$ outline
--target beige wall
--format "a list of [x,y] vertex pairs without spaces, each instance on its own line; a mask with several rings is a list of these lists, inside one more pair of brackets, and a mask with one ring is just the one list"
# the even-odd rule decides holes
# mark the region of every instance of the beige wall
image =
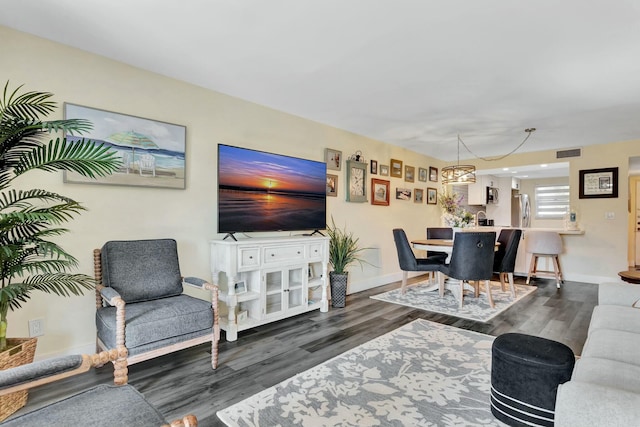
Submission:
[[[26,187],[44,187],[80,201],[90,210],[68,225],[72,232],[60,240],[63,247],[80,259],[80,272],[92,275],[92,249],[111,239],[174,237],[178,242],[182,273],[210,279],[208,240],[223,237],[217,234],[216,211],[216,167],[217,143],[223,143],[323,161],[325,148],[339,149],[347,156],[361,149],[366,159],[375,159],[381,164],[388,164],[391,157],[417,167],[442,166],[442,162],[387,144],[135,68],[75,49],[0,27],[0,55],[3,64],[0,68],[0,82],[11,81],[12,88],[24,83],[27,90],[43,90],[53,92],[58,103],[69,102],[187,126],[187,190],[178,190],[72,184],[63,184],[62,174],[33,174],[21,182]],[[365,246],[374,248],[366,253],[367,260],[378,267],[351,268],[350,293],[400,279],[391,228],[404,227],[409,236],[423,237],[425,226],[440,225],[440,211],[437,206],[392,200],[389,207],[345,202],[345,170],[340,175],[338,198],[328,198],[328,213],[334,217],[338,225],[347,225]],[[9,314],[9,336],[27,336],[29,319],[44,318],[46,335],[39,339],[38,357],[62,352],[91,351],[95,337],[93,296],[64,298],[36,293],[22,310]],[[401,179],[390,178],[392,191],[401,186],[427,188],[427,183],[404,183]],[[62,107],[54,118],[62,118]]]
[[[216,219],[216,151],[218,143],[242,146],[322,161],[326,147],[341,150],[346,156],[360,149],[367,158],[386,165],[392,157],[417,167],[443,167],[443,162],[390,145],[138,69],[75,49],[0,27],[0,54],[3,64],[0,68],[0,83],[10,79],[13,86],[24,83],[27,90],[45,90],[55,93],[58,103],[69,102],[187,126],[187,190],[175,190],[71,184],[63,184],[61,174],[35,174],[22,182],[25,187],[43,187],[79,200],[90,210],[68,225],[72,232],[61,240],[62,246],[80,259],[80,272],[92,274],[92,249],[111,239],[173,237],[178,241],[182,271],[186,274],[210,278],[208,240],[218,238]],[[578,170],[616,166],[620,168],[620,197],[616,199],[578,200],[577,191],[572,190],[572,204],[578,208],[580,225],[586,229],[586,235],[570,237],[564,268],[569,279],[593,282],[614,278],[627,265],[627,231],[628,157],[640,155],[640,140],[584,148],[582,158],[571,160],[571,189],[578,189]],[[339,198],[328,198],[328,211],[339,225],[346,224],[361,240],[363,245],[374,248],[367,252],[367,260],[379,267],[351,268],[350,293],[400,279],[399,269],[391,232],[393,227],[404,227],[409,236],[422,237],[425,227],[440,225],[440,210],[437,206],[392,200],[389,207],[344,202],[345,177],[343,170],[340,174]],[[27,320],[37,318],[45,319],[45,335],[39,340],[37,357],[66,352],[91,351],[95,336],[93,296],[64,298],[36,293],[24,309],[10,314],[9,336],[27,336]],[[501,162],[474,161],[480,169],[556,161],[554,151],[512,155]],[[392,191],[397,187],[429,187],[428,183],[405,183],[401,179],[390,178]],[[604,212],[614,212],[615,220],[604,220]],[[61,108],[55,117],[62,118]]]

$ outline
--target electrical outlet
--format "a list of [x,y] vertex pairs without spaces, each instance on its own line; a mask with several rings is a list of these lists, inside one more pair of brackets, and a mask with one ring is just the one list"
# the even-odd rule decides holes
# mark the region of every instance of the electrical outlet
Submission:
[[608,211],[610,212],[605,212],[605,219],[608,220],[614,220],[615,218],[615,212],[614,212]]
[[35,319],[29,320],[29,337],[36,337],[44,335],[44,319],[40,318],[41,319]]

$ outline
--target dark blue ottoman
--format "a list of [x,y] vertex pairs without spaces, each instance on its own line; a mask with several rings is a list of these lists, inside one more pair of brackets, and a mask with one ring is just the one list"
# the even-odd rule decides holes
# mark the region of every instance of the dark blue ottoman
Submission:
[[491,411],[496,418],[511,426],[553,426],[556,394],[558,385],[570,380],[575,362],[574,354],[568,346],[555,341],[529,335],[514,333],[507,333],[495,338],[492,349],[491,386]]

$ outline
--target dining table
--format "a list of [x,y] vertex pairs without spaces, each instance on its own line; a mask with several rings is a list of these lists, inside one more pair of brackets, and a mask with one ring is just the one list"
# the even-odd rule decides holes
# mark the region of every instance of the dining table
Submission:
[[[413,248],[419,250],[431,251],[446,252],[448,255],[445,262],[449,262],[453,249],[454,243],[454,239],[416,239],[411,241]],[[460,290],[459,281],[456,279],[448,278],[445,282],[444,287],[452,292],[457,300],[459,297],[458,293]],[[439,284],[435,282],[432,286],[432,290],[439,290]],[[471,290],[475,290],[469,283],[465,284],[465,289]],[[495,250],[497,250],[501,242],[495,241]]]

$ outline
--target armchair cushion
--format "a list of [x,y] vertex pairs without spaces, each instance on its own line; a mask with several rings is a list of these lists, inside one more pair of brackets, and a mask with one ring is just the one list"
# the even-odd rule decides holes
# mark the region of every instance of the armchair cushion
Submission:
[[8,420],[3,423],[3,427],[22,426],[35,426],[62,427],[78,425],[89,426],[112,426],[116,425],[131,426],[160,426],[167,423],[166,419],[134,388],[128,385],[122,386],[100,385],[32,412]]
[[54,358],[46,359],[0,371],[0,390],[4,388],[30,382],[35,379],[46,378],[58,374],[76,369],[82,364],[83,360],[82,355],[68,355]]
[[[212,306],[209,302],[186,295],[178,296],[135,303],[126,305],[125,316],[125,344],[130,354],[136,354],[136,347],[201,331],[211,333],[213,323]],[[96,313],[96,321],[98,336],[108,348],[116,348],[116,307],[104,307],[98,309]]]
[[119,241],[108,241],[101,249],[102,279],[104,286],[113,288],[119,293],[126,303],[145,301],[179,295],[183,292],[182,281],[179,266],[176,241],[172,239],[157,239],[153,240]]

